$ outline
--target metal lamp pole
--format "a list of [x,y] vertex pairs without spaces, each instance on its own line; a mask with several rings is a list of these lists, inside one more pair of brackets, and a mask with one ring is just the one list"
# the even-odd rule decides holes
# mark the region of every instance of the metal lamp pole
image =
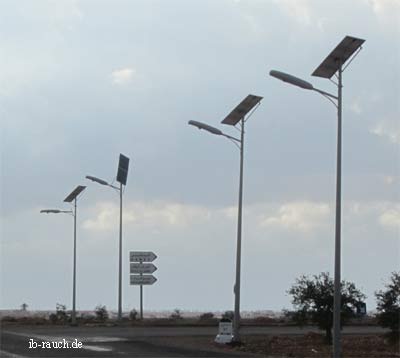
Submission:
[[119,191],[120,203],[119,231],[119,250],[118,273],[118,320],[120,321],[122,318],[122,228],[123,206],[123,185],[126,185],[129,166],[129,158],[125,157],[124,155],[120,154],[118,170],[117,175],[117,180],[120,184],[119,188],[115,186],[102,179],[92,176],[86,176],[86,178],[99,184],[107,186]]
[[122,187],[122,182],[119,188],[115,186],[102,179],[92,176],[86,176],[86,178],[99,184],[103,185],[108,186],[118,191],[119,191],[120,204],[119,227],[119,250],[118,273],[118,320],[121,320],[122,316],[122,196],[123,192]]
[[213,134],[224,136],[233,142],[240,149],[240,162],[239,185],[238,211],[237,234],[236,265],[236,269],[234,291],[235,298],[234,307],[233,338],[233,342],[240,342],[240,336],[239,332],[240,324],[240,297],[241,275],[241,252],[242,230],[242,214],[243,192],[243,173],[244,151],[244,125],[249,116],[245,119],[246,114],[253,109],[253,113],[261,101],[262,97],[252,95],[248,95],[221,123],[235,126],[240,120],[240,140],[224,133],[219,129],[197,121],[189,121],[188,123],[200,129],[203,129]]
[[118,294],[118,320],[122,320],[122,225],[123,207],[122,203],[123,197],[122,183],[120,183],[119,193],[120,195],[120,208],[119,229],[119,273]]
[[338,73],[338,90],[337,117],[338,115],[337,124],[337,159],[336,182],[336,191],[335,234],[335,252],[334,275],[334,297],[333,320],[333,358],[340,358],[341,354],[341,284],[341,199],[342,155],[342,66],[340,63]]
[[77,200],[75,197],[74,202],[74,210],[73,214],[74,220],[74,235],[73,256],[73,293],[72,312],[71,321],[74,326],[76,323],[76,242],[77,232],[76,228],[77,218]]
[[236,265],[235,295],[234,315],[233,334],[233,340],[239,342],[240,340],[239,330],[240,324],[240,299],[241,277],[241,251],[242,229],[242,213],[243,191],[243,172],[244,150],[244,117],[241,121],[240,153],[240,162],[239,185],[238,214],[237,235]]
[[352,37],[346,36],[311,75],[324,78],[330,78],[337,73],[337,83],[331,80],[337,86],[338,90],[337,96],[318,89],[308,82],[288,74],[274,70],[270,71],[270,75],[283,81],[302,88],[315,91],[321,94],[334,104],[337,109],[337,141],[336,196],[335,223],[335,243],[334,266],[334,293],[333,316],[333,358],[341,358],[341,188],[342,166],[342,75],[344,70],[347,66],[343,68],[344,63],[350,58],[349,65],[359,51],[365,40]]
[[67,210],[69,211],[54,209],[46,209],[39,211],[42,213],[63,213],[72,214],[74,221],[73,228],[74,233],[73,240],[73,282],[72,303],[71,324],[76,326],[76,255],[77,249],[76,251],[77,241],[77,198],[80,193],[87,187],[84,186],[77,186],[72,193],[68,195],[64,202],[74,202],[73,206],[73,210]]

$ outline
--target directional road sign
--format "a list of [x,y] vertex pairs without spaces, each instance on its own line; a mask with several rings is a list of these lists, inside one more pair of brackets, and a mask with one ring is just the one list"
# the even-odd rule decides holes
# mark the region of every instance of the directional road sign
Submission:
[[150,262],[154,261],[157,257],[153,252],[147,251],[131,251],[130,254],[130,262]]
[[157,268],[154,264],[150,263],[130,263],[130,273],[133,274],[150,274],[156,271],[158,269]]
[[133,285],[151,285],[157,281],[157,279],[152,275],[130,275],[130,284]]

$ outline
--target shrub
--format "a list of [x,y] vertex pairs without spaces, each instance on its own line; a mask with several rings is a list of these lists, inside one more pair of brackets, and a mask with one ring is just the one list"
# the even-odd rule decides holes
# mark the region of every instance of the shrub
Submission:
[[136,309],[132,309],[129,314],[129,320],[136,320],[138,315],[138,313]]
[[[309,321],[315,324],[321,329],[325,330],[327,340],[331,343],[332,337],[333,316],[334,294],[334,282],[326,271],[318,275],[314,275],[313,278],[309,278],[304,275],[297,279],[295,284],[287,292],[293,296],[292,302],[296,309],[292,314],[292,319],[301,325]],[[354,317],[357,306],[366,296],[357,289],[354,283],[343,281],[341,283],[341,324],[345,323],[349,318]]]
[[90,323],[94,321],[95,321],[96,317],[93,315],[89,313],[81,313],[80,317],[78,317],[79,321],[83,323]]
[[175,320],[179,320],[183,319],[182,315],[181,314],[181,310],[177,309],[174,309],[174,311],[170,316],[170,318]]
[[51,323],[55,324],[56,323],[67,323],[70,318],[66,310],[66,305],[56,303],[56,312],[49,315],[49,319]]
[[199,318],[201,320],[210,320],[214,318],[214,314],[211,312],[208,312],[201,314]]
[[399,331],[400,321],[400,272],[393,272],[391,275],[390,282],[384,287],[387,289],[374,292],[377,300],[377,310],[378,312],[376,316],[378,321],[378,324],[391,330],[393,334],[398,335]]
[[221,318],[224,319],[228,319],[232,321],[234,318],[234,312],[230,310],[226,311],[223,313]]
[[105,305],[99,305],[95,307],[95,311],[96,319],[103,322],[107,320],[109,317],[108,312]]
[[68,321],[68,315],[66,311],[66,305],[61,304],[57,303],[56,306],[56,321],[65,323],[66,322]]

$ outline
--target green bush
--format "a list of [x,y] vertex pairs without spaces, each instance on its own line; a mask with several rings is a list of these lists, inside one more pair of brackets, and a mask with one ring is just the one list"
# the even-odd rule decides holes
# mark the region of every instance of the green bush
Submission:
[[234,318],[234,312],[230,310],[226,311],[223,313],[221,318],[224,319],[228,319],[232,321]]
[[[288,293],[293,296],[292,302],[296,309],[288,315],[296,322],[300,325],[310,322],[317,325],[320,329],[325,330],[326,338],[330,344],[332,340],[333,312],[334,298],[334,282],[327,272],[323,272],[310,278],[304,275],[297,279],[295,284],[289,289]],[[367,297],[357,289],[354,283],[343,281],[341,283],[341,324],[344,324],[348,319],[356,316],[355,313],[357,306]]]
[[199,318],[201,320],[210,320],[214,318],[214,314],[211,312],[208,312],[201,314]]
[[109,317],[109,315],[105,305],[99,305],[95,307],[95,311],[96,319],[102,322],[106,321]]
[[182,315],[181,314],[181,310],[177,309],[174,309],[174,312],[170,315],[170,319],[179,320],[183,319]]
[[136,309],[132,309],[129,314],[129,320],[133,320],[132,321],[137,319],[138,313]]
[[56,323],[66,323],[70,320],[70,316],[68,314],[66,310],[66,305],[56,303],[56,312],[49,315],[49,319],[51,323],[55,324]]
[[375,294],[377,301],[377,310],[378,312],[376,316],[379,324],[383,327],[388,328],[392,331],[393,334],[397,335],[399,334],[400,318],[400,272],[392,272],[390,282],[385,286],[385,290],[376,291]]

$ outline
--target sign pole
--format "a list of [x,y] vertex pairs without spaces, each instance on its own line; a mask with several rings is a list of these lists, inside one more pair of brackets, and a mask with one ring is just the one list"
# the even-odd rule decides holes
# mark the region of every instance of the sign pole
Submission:
[[143,285],[150,285],[154,284],[157,280],[151,273],[155,272],[158,268],[151,263],[158,257],[153,252],[147,251],[130,251],[130,285],[140,285],[140,320],[143,320]]
[[[140,319],[143,320],[143,285],[140,285]],[[140,260],[140,264],[142,265],[143,264],[143,260]],[[141,278],[143,275],[141,272],[140,274]]]
[[140,319],[143,320],[143,285],[140,285]]

